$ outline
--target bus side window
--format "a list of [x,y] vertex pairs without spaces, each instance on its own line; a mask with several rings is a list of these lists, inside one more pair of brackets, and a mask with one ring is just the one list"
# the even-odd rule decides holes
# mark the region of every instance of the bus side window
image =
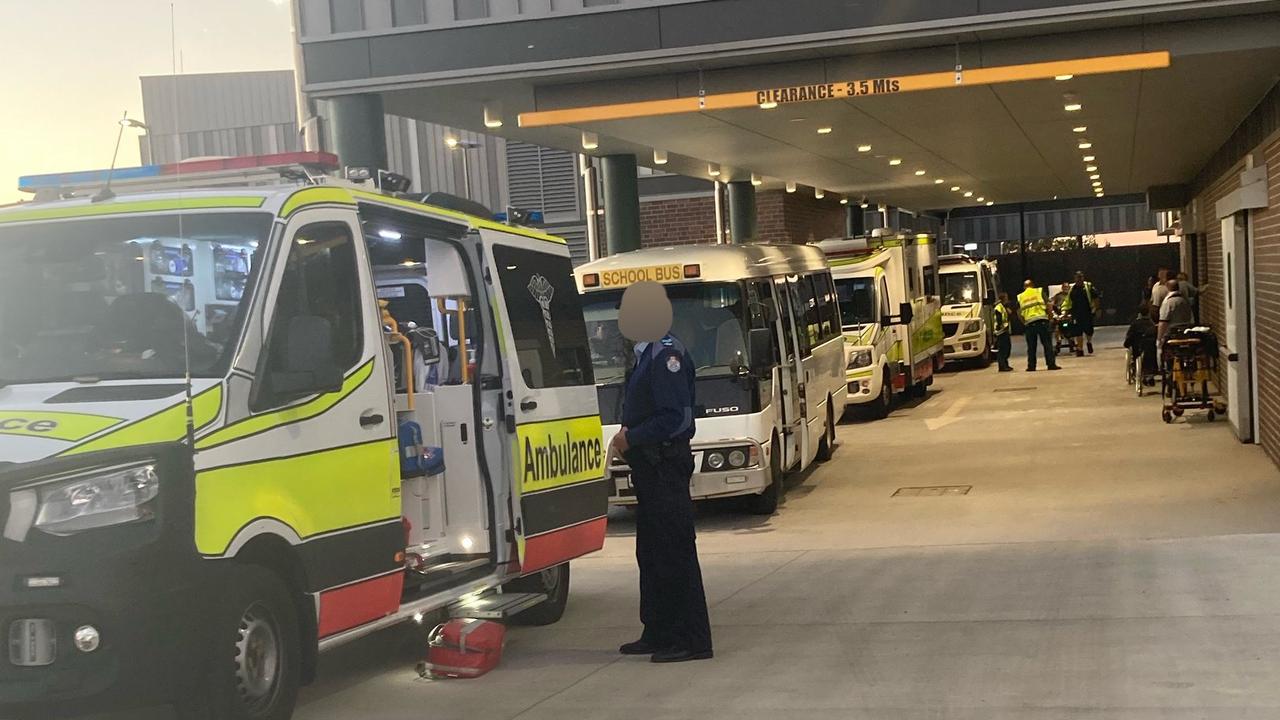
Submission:
[[817,340],[817,326],[816,303],[813,296],[813,289],[810,276],[790,276],[788,284],[790,291],[800,344],[801,355],[808,358]]
[[883,321],[887,319],[892,315],[889,300],[889,295],[887,285],[887,280],[882,275],[879,285],[879,293],[880,315]]
[[780,359],[774,323],[771,321],[775,314],[771,283],[767,281],[756,280],[747,282],[748,300],[749,307],[748,314],[748,325],[750,329],[767,329],[773,337],[771,362],[776,365]]
[[838,310],[833,314],[832,309],[837,306],[834,300],[832,280],[829,273],[823,272],[812,276],[817,307],[817,312],[820,325],[820,340],[825,343],[840,334],[840,324],[837,317]]

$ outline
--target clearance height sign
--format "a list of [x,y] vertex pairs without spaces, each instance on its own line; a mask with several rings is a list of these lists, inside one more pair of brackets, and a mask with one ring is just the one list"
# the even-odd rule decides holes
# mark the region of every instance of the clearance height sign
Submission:
[[808,102],[818,102],[960,87],[981,86],[1035,80],[1047,80],[1066,75],[1080,76],[1168,68],[1172,59],[1168,50],[1141,53],[1062,60],[1016,65],[954,69],[922,74],[855,79],[725,93],[523,113],[518,118],[520,127],[542,127],[634,118],[725,110]]

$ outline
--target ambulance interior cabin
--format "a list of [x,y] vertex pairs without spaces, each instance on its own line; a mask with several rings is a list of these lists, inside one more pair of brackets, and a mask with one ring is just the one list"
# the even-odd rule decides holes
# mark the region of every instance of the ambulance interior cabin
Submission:
[[459,226],[381,207],[362,206],[360,211],[379,300],[384,313],[383,329],[395,371],[396,409],[401,447],[402,509],[407,535],[406,562],[406,592],[425,593],[458,582],[464,574],[485,572],[491,561],[490,500],[479,464],[474,427],[477,337],[474,296],[459,247],[449,240],[459,238]]

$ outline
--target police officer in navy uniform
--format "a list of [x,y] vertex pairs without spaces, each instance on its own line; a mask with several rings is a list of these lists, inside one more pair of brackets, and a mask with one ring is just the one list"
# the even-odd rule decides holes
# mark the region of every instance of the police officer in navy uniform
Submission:
[[696,546],[693,503],[689,492],[694,459],[689,444],[694,434],[694,362],[681,342],[670,334],[671,308],[663,287],[655,283],[637,283],[624,292],[618,326],[635,344],[636,362],[626,381],[621,428],[611,445],[630,465],[636,497],[636,554],[640,577],[640,614],[644,629],[639,640],[622,645],[619,652],[628,655],[650,654],[652,662],[663,663],[707,659],[713,656],[709,618]]

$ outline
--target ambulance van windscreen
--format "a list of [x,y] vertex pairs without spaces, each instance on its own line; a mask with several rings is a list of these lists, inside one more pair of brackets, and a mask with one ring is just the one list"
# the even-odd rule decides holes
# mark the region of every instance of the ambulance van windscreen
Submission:
[[93,382],[115,379],[183,378],[188,355],[193,377],[220,377],[227,371],[237,343],[257,264],[258,248],[266,244],[271,228],[271,216],[264,213],[197,213],[182,215],[160,215],[66,220],[0,227],[0,381],[9,384],[70,381]]

